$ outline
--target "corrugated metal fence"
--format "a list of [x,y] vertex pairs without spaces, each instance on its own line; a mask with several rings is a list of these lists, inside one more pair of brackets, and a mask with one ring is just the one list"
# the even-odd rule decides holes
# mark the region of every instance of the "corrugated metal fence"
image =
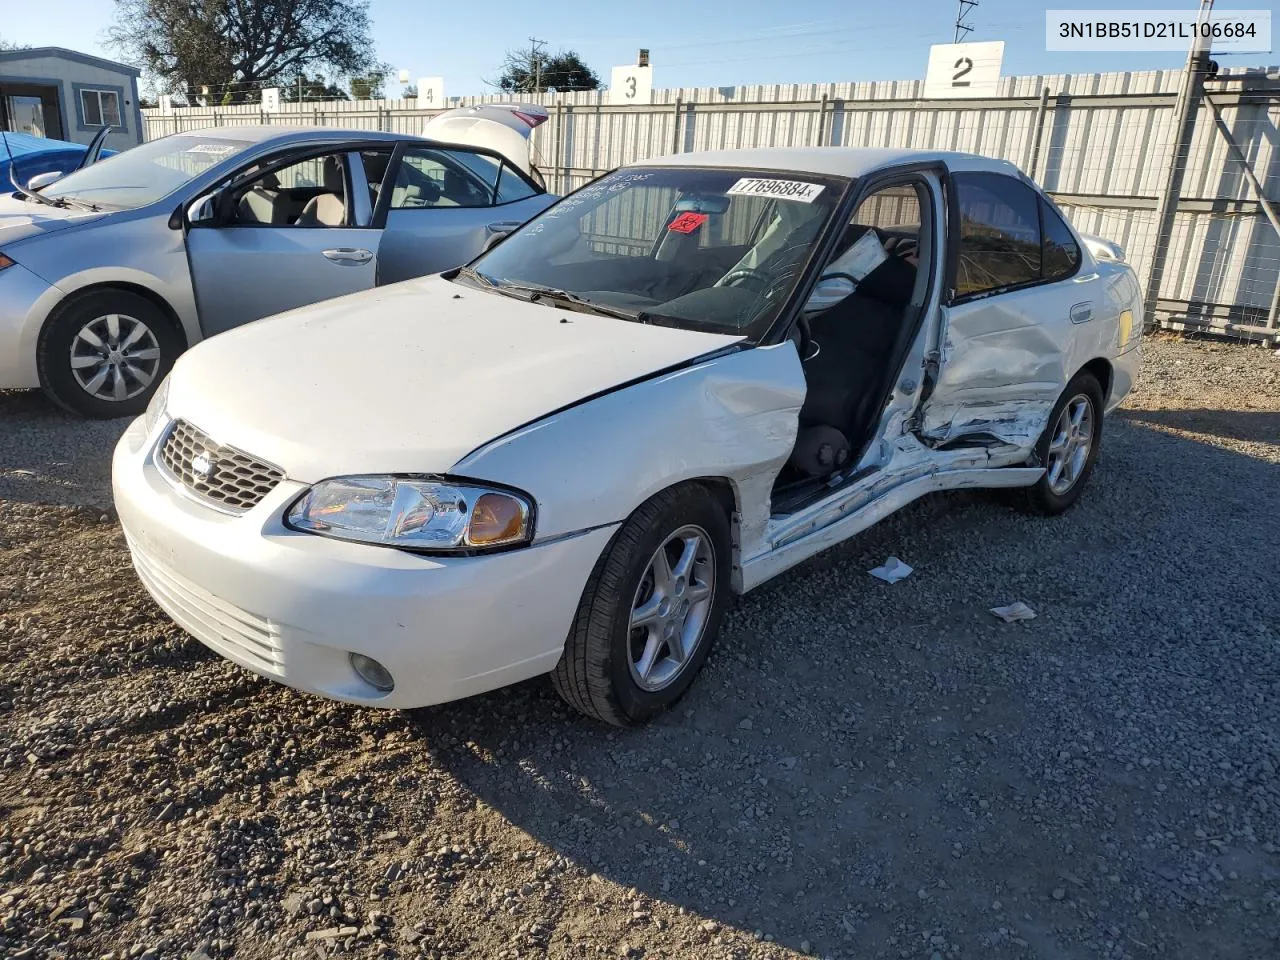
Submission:
[[[1176,135],[1174,109],[1181,71],[1004,77],[996,99],[951,101],[923,99],[923,81],[781,85],[657,90],[649,106],[609,106],[599,92],[544,96],[552,118],[535,131],[535,150],[550,189],[564,193],[621,164],[668,153],[755,146],[836,145],[958,150],[1005,158],[1021,166],[1053,195],[1079,229],[1118,241],[1144,281],[1156,242],[1158,204]],[[1156,318],[1165,326],[1274,337],[1280,243],[1237,160],[1203,106],[1189,153],[1183,194],[1170,238]],[[267,115],[255,105],[144,111],[146,138],[221,125],[266,122],[417,133],[434,111],[417,109],[413,100],[315,102]],[[1273,205],[1280,202],[1280,80],[1227,73],[1207,84],[1241,152],[1256,172]],[[508,99],[478,96],[454,101],[453,106]]]

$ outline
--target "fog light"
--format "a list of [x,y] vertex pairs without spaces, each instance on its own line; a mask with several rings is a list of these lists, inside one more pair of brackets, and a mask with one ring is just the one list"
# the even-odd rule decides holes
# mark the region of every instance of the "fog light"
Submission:
[[394,681],[389,671],[378,661],[359,653],[351,652],[349,656],[350,662],[354,670],[363,680],[383,693],[390,692],[394,687]]

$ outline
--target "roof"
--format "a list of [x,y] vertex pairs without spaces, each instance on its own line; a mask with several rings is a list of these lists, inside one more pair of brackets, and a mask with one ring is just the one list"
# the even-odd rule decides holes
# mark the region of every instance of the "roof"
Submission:
[[10,155],[14,157],[67,149],[85,150],[84,144],[36,136],[19,132],[0,131],[6,149],[0,153],[0,161],[8,159]]
[[224,126],[178,131],[178,135],[191,136],[201,136],[254,143],[262,143],[279,139],[294,139],[302,141],[323,141],[337,137],[354,140],[390,140],[415,139],[410,135],[368,130],[305,126],[282,124],[248,124],[236,126]]
[[138,77],[142,73],[139,69],[130,65],[77,52],[66,48],[50,46],[46,47],[24,48],[0,52],[0,63],[31,59],[50,58],[67,60]]
[[760,148],[707,151],[669,155],[640,161],[635,165],[741,167],[792,172],[800,172],[854,178],[888,167],[932,162],[944,164],[948,169],[987,170],[1017,174],[1017,167],[1010,162],[967,153],[894,148],[808,147],[790,148]]

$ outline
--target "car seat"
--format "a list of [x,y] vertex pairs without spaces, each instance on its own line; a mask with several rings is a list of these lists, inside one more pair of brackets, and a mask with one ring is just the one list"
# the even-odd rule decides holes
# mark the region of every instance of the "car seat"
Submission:
[[237,220],[242,223],[249,223],[278,225],[287,223],[289,208],[288,198],[280,191],[279,181],[275,174],[267,174],[259,179],[239,200]]
[[322,166],[323,187],[326,192],[318,194],[310,199],[296,222],[297,226],[343,226],[346,222],[345,179],[340,159],[335,154],[324,158]]

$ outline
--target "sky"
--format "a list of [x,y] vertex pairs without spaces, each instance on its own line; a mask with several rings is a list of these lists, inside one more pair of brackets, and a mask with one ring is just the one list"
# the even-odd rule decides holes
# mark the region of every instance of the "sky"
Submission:
[[[575,49],[607,84],[611,66],[634,63],[638,48],[650,48],[655,88],[771,83],[917,79],[924,76],[930,44],[953,42],[956,0],[910,0],[821,4],[808,0],[653,0],[603,3],[531,3],[526,0],[487,0],[450,9],[448,5],[417,0],[371,0],[376,55],[410,77],[443,76],[449,97],[493,92],[484,82],[497,76],[506,50],[527,45],[530,36],[547,41],[549,50]],[[1033,4],[1023,0],[982,0],[966,17],[974,28],[967,40],[1005,40],[1003,75],[1180,68],[1184,53],[1051,53],[1044,50],[1045,9],[1118,7],[1106,0]],[[6,41],[36,46],[60,46],[112,58],[105,36],[115,14],[113,0],[42,0],[38,3],[6,2],[0,33]],[[1125,9],[1196,7],[1190,0],[1124,0]],[[1280,60],[1275,54],[1222,58],[1223,65],[1257,65]],[[1270,0],[1218,3],[1217,9],[1266,9]],[[401,87],[393,75],[386,90],[394,96]]]

